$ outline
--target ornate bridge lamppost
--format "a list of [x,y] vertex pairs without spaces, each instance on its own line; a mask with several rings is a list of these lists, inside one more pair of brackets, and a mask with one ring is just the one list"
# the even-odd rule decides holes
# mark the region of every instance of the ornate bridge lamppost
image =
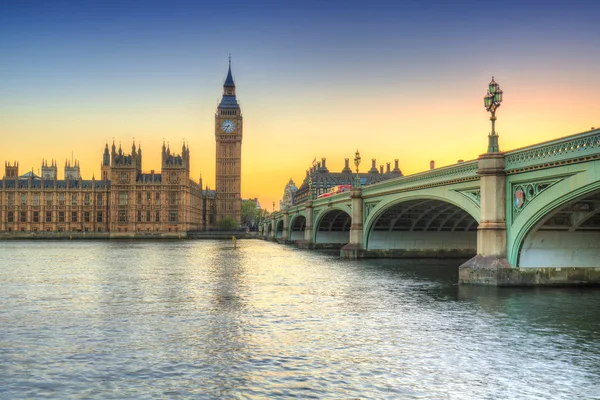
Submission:
[[359,174],[359,167],[361,160],[360,154],[358,150],[358,148],[355,154],[354,163],[354,164],[356,168],[356,176],[354,184],[354,187],[358,187],[357,188],[361,186]]
[[313,200],[313,196],[312,185],[313,185],[312,178],[313,177],[309,176],[308,181],[308,186],[309,190],[308,195],[308,200]]
[[500,152],[498,142],[498,136],[495,131],[495,124],[496,118],[495,114],[496,110],[500,107],[502,100],[502,95],[503,93],[498,84],[495,82],[493,76],[491,81],[488,87],[488,91],[484,99],[484,104],[487,111],[491,113],[490,119],[492,123],[492,130],[488,138],[488,153],[495,153]]
[[476,173],[480,176],[480,219],[477,229],[477,255],[459,267],[459,282],[465,284],[500,285],[500,282],[507,282],[512,278],[506,271],[510,270],[511,266],[507,259],[506,192],[505,154],[500,152],[498,144],[498,136],[495,131],[495,113],[502,101],[502,91],[492,77],[484,102],[487,111],[491,112],[492,130],[489,136],[487,153],[481,154],[478,158]]

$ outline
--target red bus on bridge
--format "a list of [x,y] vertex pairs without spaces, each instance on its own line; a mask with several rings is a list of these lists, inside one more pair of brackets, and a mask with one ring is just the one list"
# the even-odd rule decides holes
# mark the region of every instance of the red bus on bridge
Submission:
[[347,184],[344,185],[339,185],[332,187],[329,191],[318,196],[318,198],[323,198],[332,196],[338,194],[350,191],[353,185]]

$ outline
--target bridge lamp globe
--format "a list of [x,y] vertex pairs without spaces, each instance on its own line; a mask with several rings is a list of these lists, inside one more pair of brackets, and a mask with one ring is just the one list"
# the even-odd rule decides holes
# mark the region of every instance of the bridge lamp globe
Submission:
[[499,86],[495,81],[493,76],[492,79],[490,83],[489,84],[489,93],[493,95],[494,95],[499,88]]
[[494,102],[499,104],[500,103],[502,102],[502,94],[503,94],[502,90],[498,87],[495,93],[494,94]]
[[489,108],[491,104],[492,95],[488,92],[486,96],[484,96],[484,106],[487,108],[485,109],[489,109]]

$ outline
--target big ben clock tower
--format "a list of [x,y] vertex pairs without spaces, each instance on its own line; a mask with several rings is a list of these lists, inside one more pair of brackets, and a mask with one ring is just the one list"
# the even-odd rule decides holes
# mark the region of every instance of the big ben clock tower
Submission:
[[216,161],[216,223],[226,217],[232,217],[237,224],[241,224],[241,150],[243,126],[243,122],[240,108],[236,98],[236,89],[231,71],[231,58],[230,56],[228,73],[223,86],[223,94],[222,99],[217,108],[215,119]]

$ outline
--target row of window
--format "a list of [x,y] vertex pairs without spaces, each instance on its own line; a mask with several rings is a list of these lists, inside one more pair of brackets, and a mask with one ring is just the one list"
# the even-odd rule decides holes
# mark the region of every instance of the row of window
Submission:
[[[130,176],[127,172],[121,172],[119,180],[119,183],[125,183],[129,182]],[[169,183],[174,183],[178,182],[179,179],[177,174],[176,173],[172,173],[169,179]],[[149,190],[156,190],[156,188],[151,186],[152,187],[145,187]],[[133,178],[136,175],[132,175]]]
[[[39,193],[33,193],[30,200],[31,205],[38,206],[45,200],[46,206],[51,207],[53,204],[55,198],[54,193],[44,193],[42,198]],[[155,200],[154,204],[159,205],[161,197],[159,193],[154,193],[154,197],[150,192],[146,192],[144,197],[142,192],[137,192],[137,204],[143,204],[143,200],[145,196],[146,204],[151,204],[152,196]],[[129,192],[118,192],[118,205],[128,205]],[[179,197],[177,192],[168,192],[168,205],[177,205]],[[103,206],[104,202],[104,198],[103,194],[96,194],[95,206]],[[78,206],[79,193],[71,193],[71,206]],[[83,203],[87,206],[91,204],[92,197],[90,193],[83,193]],[[66,198],[65,193],[58,193],[58,204],[63,207],[66,203]],[[27,193],[20,193],[20,204],[25,207],[28,204],[27,199]],[[8,206],[15,206],[15,193],[8,193]]]
[[[61,223],[65,222],[65,212],[62,211],[58,212],[57,217],[53,219],[53,213],[50,211],[45,212],[45,215],[37,211],[33,212],[29,221],[27,217],[27,212],[23,211],[16,213],[9,211],[6,216],[6,223],[12,223],[17,222],[17,216],[18,218],[18,222],[24,223],[28,222],[37,223],[42,222],[42,218],[47,223],[57,222]],[[72,211],[70,217],[70,222],[75,223],[80,222],[79,219],[78,212]],[[96,214],[96,222],[102,223],[104,218],[103,212],[99,210]],[[83,212],[83,222],[91,222],[91,212]]]
[[[64,227],[60,226],[57,227],[57,232],[64,232]],[[90,231],[89,227],[84,227],[83,231],[86,232],[90,232]],[[51,232],[52,231],[50,227],[46,227],[45,231],[47,232]],[[97,227],[97,232],[103,232],[103,230],[101,227]],[[32,231],[34,232],[38,232],[38,231],[37,227],[33,227]],[[8,227],[7,230],[9,232],[13,232],[13,231],[12,227]],[[21,227],[20,230],[22,232],[26,232],[26,231],[25,227]]]
[[[128,205],[129,197],[129,192],[122,191],[118,193],[118,205]],[[178,198],[179,200],[178,192],[168,192],[168,205],[174,205],[178,204]],[[145,203],[143,201],[144,197],[142,192],[137,192],[137,204],[140,205]],[[152,193],[146,191],[145,201],[146,199],[146,204],[151,204]],[[159,205],[161,197],[160,198],[160,193],[155,193],[155,200],[154,204]]]
[[[9,210],[6,217],[6,223],[12,223],[17,222],[17,216],[18,218],[18,222],[24,223],[29,222],[37,223],[42,222],[43,214],[35,210],[32,214],[31,218],[28,222],[27,212],[23,211],[16,213]],[[154,220],[150,220],[152,215],[151,211],[146,211],[144,215],[142,211],[137,211],[137,222],[160,222],[160,211],[156,211],[154,214]],[[45,222],[50,223],[54,222],[63,223],[65,222],[65,212],[62,211],[58,212],[57,219],[53,219],[52,211],[47,211],[45,214]],[[177,223],[178,219],[178,211],[170,211],[168,215],[168,222],[173,223]],[[128,222],[127,211],[119,211],[118,220],[120,223],[124,223]],[[75,223],[80,222],[78,212],[74,211],[70,215],[70,222]],[[102,211],[98,211],[96,214],[96,222],[101,223],[103,222],[104,216]],[[91,222],[91,213],[87,211],[83,213],[83,222]]]
[[[145,215],[141,210],[137,210],[137,222],[160,222],[160,211],[154,211],[154,220],[151,219],[152,214],[151,211],[145,211]],[[128,223],[128,215],[126,210],[120,210],[118,213],[118,223]],[[177,223],[178,219],[178,211],[170,211],[168,215],[168,222],[173,223]]]
[[[60,206],[65,205],[66,199],[65,193],[58,193],[58,196],[54,196],[54,193],[45,193],[41,197],[39,193],[32,193],[31,200],[32,205],[36,206],[40,205],[44,200],[49,208],[53,204],[55,197],[58,197],[58,202]],[[88,193],[84,193],[83,196],[84,205],[90,205],[92,197],[92,194]],[[8,193],[8,205],[12,207],[15,203],[15,193]],[[27,205],[27,193],[20,193],[20,204],[24,206]],[[71,193],[71,205],[76,206],[78,203],[78,193]],[[101,194],[96,194],[96,206],[102,206],[104,197],[102,193]]]

